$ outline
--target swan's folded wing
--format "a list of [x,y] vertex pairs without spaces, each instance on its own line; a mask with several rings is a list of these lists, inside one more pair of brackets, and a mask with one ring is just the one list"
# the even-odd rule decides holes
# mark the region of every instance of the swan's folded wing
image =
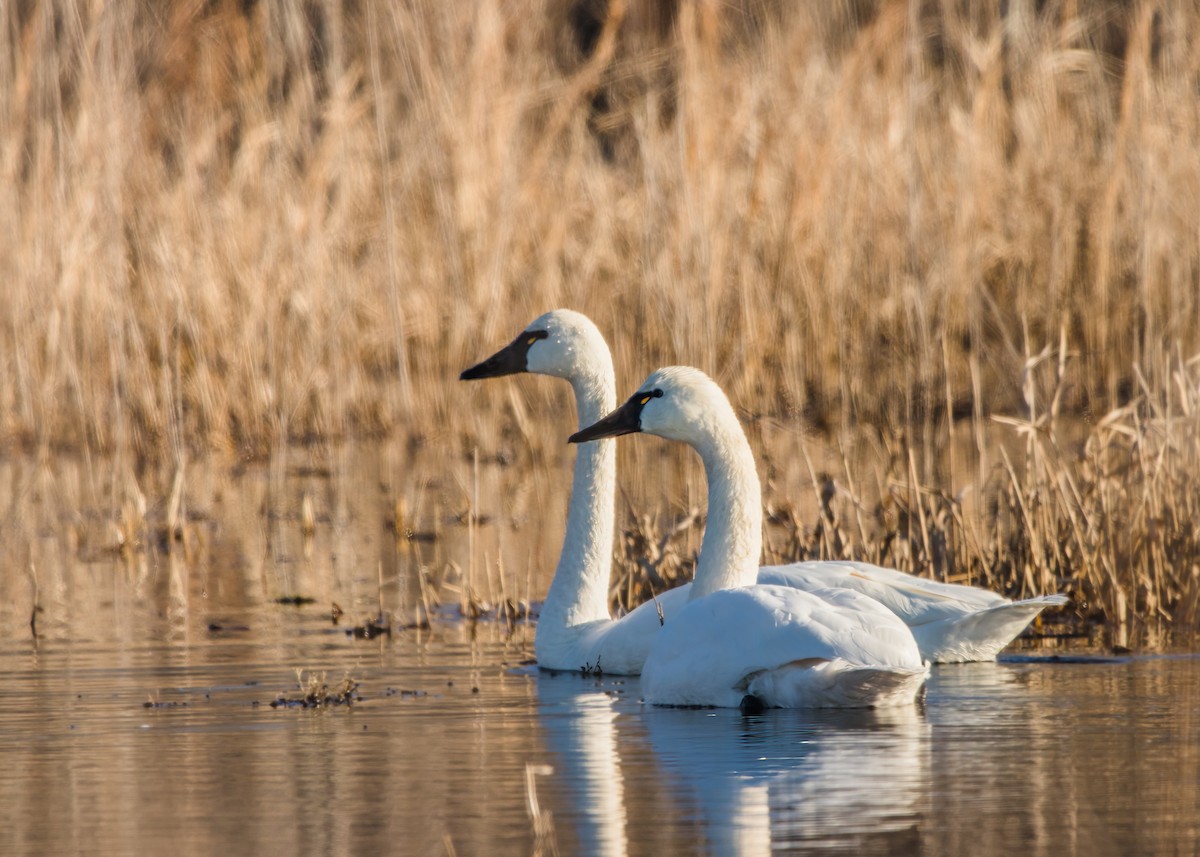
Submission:
[[1003,596],[985,589],[939,582],[864,563],[815,561],[760,568],[759,582],[801,588],[811,591],[818,588],[833,587],[851,589],[875,599],[904,620],[911,627],[952,619],[1008,602]]

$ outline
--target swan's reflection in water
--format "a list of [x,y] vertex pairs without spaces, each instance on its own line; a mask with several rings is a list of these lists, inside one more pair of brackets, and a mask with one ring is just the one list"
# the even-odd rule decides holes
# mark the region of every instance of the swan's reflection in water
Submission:
[[646,850],[655,828],[672,818],[689,827],[700,827],[697,845],[714,854],[766,854],[771,848],[844,850],[848,853],[902,853],[916,846],[929,775],[929,726],[915,707],[883,711],[773,711],[759,717],[744,717],[735,711],[659,709],[638,704],[636,679],[620,687],[562,676],[539,681],[542,718],[556,761],[557,781],[565,786],[580,853],[614,855]]
[[920,805],[928,777],[929,729],[915,708],[881,711],[774,711],[760,717],[743,717],[733,712],[685,711],[647,708],[644,714],[652,746],[664,772],[677,778],[681,787],[694,793],[706,826],[712,853],[761,854],[771,847],[843,845],[858,854],[870,850],[897,850],[890,846],[914,843],[922,810]]
[[598,688],[597,682],[571,675],[543,673],[538,680],[539,716],[555,759],[555,775],[550,781],[565,787],[572,809],[573,825],[578,842],[578,853],[614,857],[627,854],[625,795],[618,744],[618,714],[614,697]]

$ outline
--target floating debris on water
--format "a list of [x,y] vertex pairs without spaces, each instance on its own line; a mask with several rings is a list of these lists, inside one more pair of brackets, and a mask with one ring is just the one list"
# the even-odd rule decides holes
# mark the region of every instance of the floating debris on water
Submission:
[[291,697],[281,694],[269,704],[271,708],[324,708],[344,705],[348,707],[363,700],[359,692],[359,683],[348,675],[334,688],[330,688],[326,682],[325,673],[310,673],[306,679],[302,670],[297,670],[297,678],[300,695]]
[[298,595],[290,595],[286,596],[281,596],[274,599],[274,603],[287,606],[305,606],[315,603],[316,599],[308,596]]
[[346,635],[360,639],[372,639],[385,635],[389,637],[393,634],[389,615],[383,615],[366,619],[362,624],[346,630]]

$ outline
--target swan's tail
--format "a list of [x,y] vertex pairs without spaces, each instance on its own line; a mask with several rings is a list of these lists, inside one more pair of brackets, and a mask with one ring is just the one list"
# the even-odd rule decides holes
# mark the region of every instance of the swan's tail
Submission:
[[932,661],[942,663],[993,660],[1001,650],[1010,643],[1047,607],[1067,605],[1069,599],[1062,595],[1048,595],[1019,601],[1002,603],[955,619],[912,628],[923,655]]
[[818,707],[885,708],[912,704],[929,673],[927,665],[910,668],[891,666],[861,666],[836,658],[815,664],[811,661],[789,664],[759,673],[747,684],[746,693],[758,698],[767,707]]

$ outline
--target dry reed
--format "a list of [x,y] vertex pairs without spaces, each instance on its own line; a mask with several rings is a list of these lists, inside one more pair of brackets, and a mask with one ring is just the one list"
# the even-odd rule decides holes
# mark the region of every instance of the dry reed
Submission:
[[[794,520],[789,556],[854,555],[1021,592],[1071,588],[1102,613],[1197,617],[1196,362],[1200,341],[1200,14],[1189,2],[835,3],[500,3],[194,2],[99,4],[10,2],[0,18],[0,279],[0,442],[10,449],[114,454],[124,468],[162,460],[170,471],[216,447],[258,456],[282,443],[388,432],[456,432],[464,450],[496,448],[498,431],[519,433],[535,456],[561,441],[561,425],[525,414],[562,408],[565,392],[548,390],[532,403],[499,384],[463,391],[454,374],[542,310],[563,304],[584,310],[611,336],[624,387],[659,363],[690,362],[713,373],[751,420],[810,426],[847,441],[868,424],[890,440],[879,508],[834,508],[855,477],[811,482],[834,485],[814,527]],[[1005,457],[989,421],[1010,416],[1024,443]],[[945,459],[957,423],[976,439],[969,461]],[[970,512],[943,486],[969,481],[986,501]],[[1084,424],[1081,448],[1063,440],[1068,417]],[[1030,399],[1052,369],[1052,400]],[[1038,360],[1030,343],[1056,343]]]

